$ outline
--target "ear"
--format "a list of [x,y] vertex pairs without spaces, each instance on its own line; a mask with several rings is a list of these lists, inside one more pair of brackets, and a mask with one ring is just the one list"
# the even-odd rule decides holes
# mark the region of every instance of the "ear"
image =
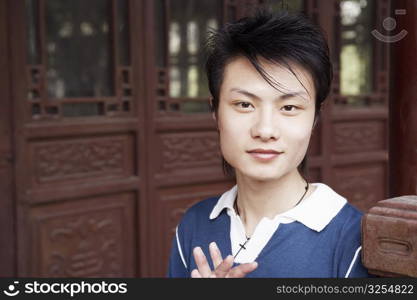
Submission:
[[211,96],[209,99],[210,110],[212,115],[213,120],[216,122],[217,125],[217,118],[216,113],[214,109],[213,103],[213,99]]
[[219,133],[219,127],[217,118],[217,114],[214,108],[213,103],[213,99],[211,96],[209,99],[209,103],[212,117],[214,121],[216,126],[216,129]]

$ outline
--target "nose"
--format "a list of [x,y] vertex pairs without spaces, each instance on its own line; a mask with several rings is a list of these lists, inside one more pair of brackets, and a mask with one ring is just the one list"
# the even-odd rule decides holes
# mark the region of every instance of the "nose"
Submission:
[[277,140],[279,137],[279,130],[277,124],[277,118],[276,113],[272,107],[266,107],[258,111],[259,113],[254,116],[255,118],[254,123],[251,129],[252,138],[259,139],[265,142],[271,140]]

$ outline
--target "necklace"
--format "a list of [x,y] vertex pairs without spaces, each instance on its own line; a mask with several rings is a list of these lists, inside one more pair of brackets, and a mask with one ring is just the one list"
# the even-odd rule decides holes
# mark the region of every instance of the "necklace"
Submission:
[[293,207],[296,207],[302,200],[307,192],[309,187],[309,183],[305,180],[306,182],[305,191],[301,198],[300,199]]
[[[309,183],[305,180],[306,183],[305,190],[304,194],[302,196],[298,201],[293,207],[296,207],[303,199],[308,190],[309,186]],[[240,212],[238,207],[237,204],[237,198],[234,202],[234,208],[238,216],[239,215],[240,217]]]
[[[252,237],[244,235],[246,236],[246,239],[244,243],[239,244],[240,247],[236,254],[235,253],[234,258],[239,254],[242,249],[245,249],[246,251],[246,245],[250,239]],[[309,186],[309,184],[305,178],[303,178],[305,181],[306,182],[305,191],[302,196],[298,201],[293,207],[295,207],[302,201],[308,190]],[[241,216],[240,215],[239,209],[237,203],[237,198],[234,202],[234,208],[237,214],[237,215]]]

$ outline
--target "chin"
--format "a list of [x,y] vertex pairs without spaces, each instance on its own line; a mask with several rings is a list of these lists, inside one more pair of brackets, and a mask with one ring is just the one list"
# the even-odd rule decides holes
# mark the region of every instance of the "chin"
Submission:
[[282,177],[282,174],[279,174],[275,172],[264,172],[260,171],[258,172],[242,172],[242,175],[253,180],[263,182],[277,180]]

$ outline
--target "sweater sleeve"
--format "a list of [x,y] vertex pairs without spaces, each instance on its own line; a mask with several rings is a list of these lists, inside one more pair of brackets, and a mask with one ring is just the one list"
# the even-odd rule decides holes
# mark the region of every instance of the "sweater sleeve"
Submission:
[[345,278],[356,277],[371,277],[367,269],[363,266],[362,261],[361,233],[360,226],[361,219],[361,215],[356,215],[351,218],[345,223],[341,233],[339,241],[339,245],[336,256],[337,273],[337,277]]
[[169,261],[168,272],[167,276],[171,278],[183,278],[190,277],[190,272],[187,265],[183,252],[183,240],[181,237],[181,231],[179,230],[180,224],[176,229],[176,231],[172,241],[171,251]]

